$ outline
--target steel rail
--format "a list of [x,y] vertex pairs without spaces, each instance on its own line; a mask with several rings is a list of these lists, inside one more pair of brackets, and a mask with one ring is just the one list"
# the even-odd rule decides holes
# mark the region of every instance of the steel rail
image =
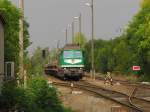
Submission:
[[[134,96],[137,90],[137,88],[135,87],[131,95],[129,96],[129,101],[130,101],[131,105],[135,106],[135,107],[139,108],[145,112],[149,112],[150,111],[150,107],[149,106],[150,105],[150,101],[149,100],[142,99]],[[138,102],[135,103],[133,100],[138,100]],[[142,103],[140,103],[140,105],[137,105],[138,102],[142,102]],[[141,106],[143,106],[141,107]],[[147,107],[148,107],[148,108]],[[148,109],[148,110],[147,110]]]
[[[137,87],[135,87],[131,95],[130,96],[128,95],[117,91],[106,89],[102,87],[94,85],[88,82],[84,82],[86,81],[82,82],[84,81],[81,82],[86,86],[87,85],[96,89],[101,89],[106,91],[112,93],[120,95],[127,97],[128,97],[128,101],[131,102],[129,103],[139,109],[144,110],[145,110],[144,106],[147,105],[147,108],[148,106],[150,111],[150,109],[149,104],[150,106],[150,101],[142,98],[136,97],[134,95],[137,90]],[[135,103],[134,104],[132,100],[137,100],[141,102],[142,102],[140,106],[136,106],[138,105]]]
[[[141,84],[140,82],[133,83],[128,81],[119,80],[117,79],[113,79],[113,83],[119,82],[120,83],[124,85],[130,85],[135,86],[141,88],[150,89],[150,85],[145,84]],[[99,80],[103,80],[104,82],[104,78],[102,77],[97,76],[96,79]]]
[[[85,86],[89,85],[88,86],[89,88],[89,86],[96,89],[101,89],[106,91],[110,93],[118,94],[118,97],[120,95],[121,97],[121,95],[125,97],[128,97],[128,100],[131,105],[136,107],[137,108],[141,110],[145,110],[145,106],[148,107],[149,111],[150,109],[149,104],[150,106],[150,101],[148,100],[137,97],[134,96],[134,94],[136,91],[137,90],[135,86],[135,88],[130,96],[120,92],[112,90],[109,90],[102,87],[91,84],[87,82],[81,82],[86,85]],[[132,99],[133,100],[137,100],[138,101],[137,103],[133,103]],[[142,102],[140,106],[137,106],[137,104],[138,102]]]

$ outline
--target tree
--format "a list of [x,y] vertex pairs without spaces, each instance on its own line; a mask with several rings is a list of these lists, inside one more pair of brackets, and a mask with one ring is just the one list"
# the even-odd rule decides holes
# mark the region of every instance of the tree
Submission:
[[[94,40],[94,47],[95,45],[94,54],[95,60],[94,64],[97,71],[101,72],[112,71],[120,71],[121,73],[130,74],[144,74],[143,76],[150,79],[150,68],[149,70],[150,62],[150,14],[150,0],[143,0],[141,4],[141,8],[139,12],[134,16],[127,29],[120,37],[116,37],[116,39],[106,40]],[[89,52],[91,49],[90,40],[85,46],[85,52],[87,68],[90,69],[91,60],[91,53]],[[132,66],[133,66],[136,65],[141,66],[141,70],[142,69],[140,72],[136,73],[133,71],[132,70]]]
[[42,48],[38,47],[37,48],[34,52],[31,58],[30,57],[31,66],[30,70],[30,74],[36,75],[40,75],[43,74],[43,70],[44,60],[42,57]]
[[143,0],[141,7],[141,9],[133,19],[133,21],[131,22],[127,31],[127,35],[128,43],[129,43],[131,48],[133,49],[132,51],[136,57],[137,63],[138,64],[142,67],[143,73],[144,74],[149,74],[150,72],[149,68],[147,67],[150,66],[150,60],[149,62],[150,54],[149,56],[150,49],[149,45],[150,39],[150,13],[149,15],[150,11],[150,4],[149,0]]
[[132,55],[130,51],[129,50],[128,45],[126,43],[124,38],[123,38],[120,40],[119,41],[115,46],[113,50],[113,54],[115,58],[115,65],[113,69],[116,71],[122,71],[124,73],[128,73],[128,69],[129,71],[132,66],[132,61],[134,61],[130,59],[132,59]]
[[[5,36],[4,41],[5,39],[5,61],[14,61],[16,66],[16,72],[18,68],[19,58],[19,19],[21,15],[20,11],[13,5],[12,5],[10,1],[6,0],[0,0],[0,7],[2,10],[1,12],[5,19],[6,24],[5,25]],[[24,23],[24,49],[25,51],[30,44],[29,40],[29,36],[28,29],[29,25],[25,20]]]
[[145,8],[150,6],[150,1],[148,0],[142,0],[141,5],[142,8]]
[[[47,48],[42,49],[41,47],[37,47],[37,49],[36,49],[31,57],[32,58],[27,59],[28,61],[27,65],[29,68],[28,67],[29,71],[29,74],[36,75],[43,75],[44,69],[45,64],[49,63],[50,56],[49,49]],[[45,58],[43,57],[42,56],[43,49],[45,52]]]
[[73,39],[75,44],[79,44],[81,47],[82,49],[87,41],[85,36],[83,36],[85,35],[81,33],[77,33],[74,38],[75,39]]
[[[107,57],[110,57],[110,52],[111,54],[110,50],[111,51],[109,42],[104,40],[98,39],[100,40],[94,40],[94,60],[95,58],[94,63],[96,71],[101,72],[105,72],[109,69],[108,64],[108,60],[109,58]],[[91,41],[89,41],[85,46],[84,50],[85,54],[85,61],[86,59],[85,64],[86,69],[90,70],[91,68]]]
[[27,87],[28,88],[21,87],[23,86],[17,87],[15,82],[14,81],[10,81],[6,82],[5,83],[2,90],[2,94],[0,94],[0,99],[1,97],[0,104],[0,110],[6,112],[12,111],[25,112],[71,112],[70,110],[63,107],[62,104],[59,99],[58,96],[56,89],[50,85],[49,86],[47,82],[43,77],[35,76],[29,79],[31,80],[28,80]]

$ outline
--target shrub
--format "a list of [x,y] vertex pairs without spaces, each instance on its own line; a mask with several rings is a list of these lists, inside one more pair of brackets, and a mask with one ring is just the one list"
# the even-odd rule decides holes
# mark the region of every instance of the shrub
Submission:
[[44,78],[37,76],[32,78],[28,81],[27,88],[19,87],[16,86],[16,81],[10,81],[5,83],[2,89],[2,93],[0,97],[1,98],[0,103],[0,110],[6,111],[6,112],[10,111],[14,111],[16,110],[20,112],[20,111],[29,112],[70,112],[70,110],[63,107],[63,106],[58,97],[57,92],[55,88],[49,86]]

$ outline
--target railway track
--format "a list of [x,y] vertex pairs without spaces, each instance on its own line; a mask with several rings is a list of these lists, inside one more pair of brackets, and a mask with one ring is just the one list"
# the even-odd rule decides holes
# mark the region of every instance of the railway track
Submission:
[[[129,86],[134,86],[139,88],[150,89],[150,85],[146,84],[143,84],[139,82],[134,83],[132,82],[126,81],[115,79],[113,79],[113,83],[115,83],[119,82],[121,84]],[[106,80],[102,77],[97,76],[96,79],[96,80],[100,80],[102,81]]]
[[91,85],[90,83],[84,82],[83,85],[85,84],[89,89],[89,87],[92,88],[96,89],[96,92],[99,92],[106,96],[111,97],[111,98],[116,100],[117,101],[122,102],[129,106],[131,105],[135,107],[143,112],[149,112],[150,110],[150,101],[147,100],[142,98],[135,97],[134,94],[136,92],[136,88],[133,92],[134,93],[130,95],[132,96],[129,96],[120,92],[115,91],[106,89],[95,85]]
[[[128,87],[128,86],[132,87],[131,86],[135,88],[136,88],[136,90],[134,94],[135,96],[146,101],[150,102],[150,85],[141,83],[140,82],[134,83],[127,81],[125,81],[113,79],[113,83],[117,83],[118,82],[123,85]],[[97,80],[101,80],[104,81],[104,78],[100,77],[96,77]]]
[[[135,97],[131,95],[132,96],[127,96],[127,95],[116,91],[110,90],[94,85],[91,84],[87,82],[81,81],[79,82],[74,82],[74,86],[72,87],[79,89],[90,92],[96,95],[103,97],[112,101],[118,103],[131,109],[132,111],[133,112],[149,112],[150,110],[150,106],[149,108],[150,102],[150,101],[149,101]],[[63,86],[70,87],[70,83],[60,83],[54,82],[54,85],[59,85]]]

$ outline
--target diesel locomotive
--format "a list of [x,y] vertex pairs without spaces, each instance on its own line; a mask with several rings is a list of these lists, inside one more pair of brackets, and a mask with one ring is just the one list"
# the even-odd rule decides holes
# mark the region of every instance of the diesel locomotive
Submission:
[[83,52],[79,46],[80,45],[72,44],[68,44],[63,48],[62,49],[59,54],[57,59],[58,61],[57,67],[55,66],[56,67],[52,67],[50,68],[46,67],[45,71],[48,75],[49,74],[53,75],[62,79],[73,79],[77,80],[82,79],[82,78],[84,74],[84,56]]

